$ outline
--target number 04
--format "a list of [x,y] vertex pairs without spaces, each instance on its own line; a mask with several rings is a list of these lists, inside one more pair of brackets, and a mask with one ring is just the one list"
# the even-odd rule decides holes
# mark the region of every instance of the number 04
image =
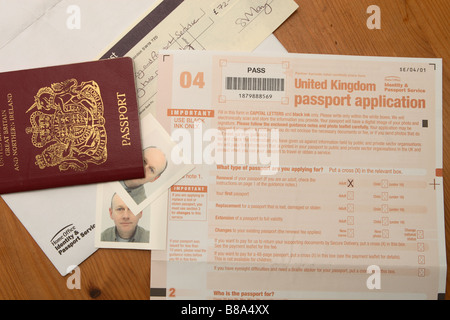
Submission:
[[197,87],[202,88],[205,86],[204,77],[204,73],[202,72],[197,73],[193,80],[191,79],[193,78],[191,73],[187,71],[185,71],[180,74],[180,86],[183,88],[189,88],[194,85],[195,86],[199,86]]

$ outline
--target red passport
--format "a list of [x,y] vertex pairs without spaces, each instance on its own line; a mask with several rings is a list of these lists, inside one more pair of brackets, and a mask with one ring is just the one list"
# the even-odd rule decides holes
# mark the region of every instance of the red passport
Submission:
[[143,162],[140,135],[140,128],[132,58],[118,58],[83,63],[0,73],[0,194],[22,191],[119,180],[140,178],[144,177]]

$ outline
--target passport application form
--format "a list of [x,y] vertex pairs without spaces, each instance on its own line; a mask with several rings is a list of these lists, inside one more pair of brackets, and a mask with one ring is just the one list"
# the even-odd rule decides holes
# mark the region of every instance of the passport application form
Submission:
[[282,54],[250,54],[207,52],[184,52],[162,51],[160,55],[159,91],[166,92],[158,101],[156,117],[188,156],[179,160],[193,163],[197,167],[170,189],[169,195],[167,251],[152,253],[151,299],[298,299],[302,298],[377,299],[434,299],[445,290],[446,269],[444,233],[442,162],[442,61],[438,59],[422,59]]

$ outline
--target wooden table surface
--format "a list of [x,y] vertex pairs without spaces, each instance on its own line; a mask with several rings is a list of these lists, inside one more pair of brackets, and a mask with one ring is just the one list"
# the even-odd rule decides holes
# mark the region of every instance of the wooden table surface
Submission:
[[[296,0],[300,8],[276,30],[275,35],[289,52],[301,53],[411,57],[444,58],[443,92],[444,186],[446,219],[445,228],[446,234],[447,256],[449,252],[450,220],[448,210],[450,203],[447,165],[449,160],[448,140],[450,127],[448,123],[450,108],[450,25],[447,20],[450,16],[450,0]],[[3,200],[0,201],[0,299],[149,299],[150,290],[151,252],[147,251],[104,249],[100,249],[80,265],[81,277],[81,289],[68,290],[66,283],[69,276],[62,277],[47,258]],[[381,10],[381,29],[369,29],[365,23],[370,16],[366,11],[370,5],[377,5]],[[447,279],[447,290],[446,299],[450,298],[448,291],[450,283]]]

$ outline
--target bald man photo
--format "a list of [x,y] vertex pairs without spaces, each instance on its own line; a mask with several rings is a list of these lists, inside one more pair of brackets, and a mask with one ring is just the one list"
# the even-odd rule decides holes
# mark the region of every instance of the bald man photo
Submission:
[[140,204],[146,197],[144,186],[146,183],[150,183],[156,181],[162,174],[166,170],[168,163],[167,159],[164,153],[158,148],[154,146],[152,146],[143,150],[143,156],[145,177],[140,179],[136,179],[120,181],[120,183],[122,186],[130,195],[136,203],[136,204]]

